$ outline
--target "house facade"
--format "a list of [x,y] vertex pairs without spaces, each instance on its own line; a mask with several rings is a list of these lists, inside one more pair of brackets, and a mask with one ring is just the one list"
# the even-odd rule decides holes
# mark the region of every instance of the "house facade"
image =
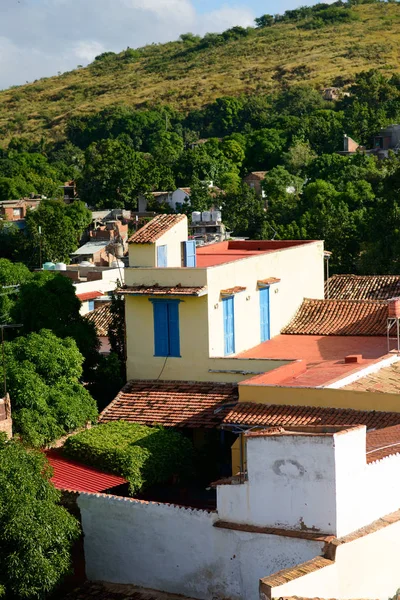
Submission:
[[276,367],[278,361],[264,361],[234,360],[237,355],[277,335],[293,316],[305,297],[323,298],[323,242],[224,242],[196,249],[194,241],[188,240],[187,218],[183,215],[161,215],[131,237],[129,245],[129,267],[125,271],[125,286],[122,291],[126,300],[128,378],[154,379],[163,368],[163,379],[194,380],[219,380],[228,373],[238,376],[243,371],[264,372]]

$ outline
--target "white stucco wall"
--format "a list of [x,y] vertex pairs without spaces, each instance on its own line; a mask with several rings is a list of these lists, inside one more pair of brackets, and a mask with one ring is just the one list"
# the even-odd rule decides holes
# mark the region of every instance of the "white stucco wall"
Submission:
[[82,516],[85,549],[86,573],[88,579],[136,585],[201,599],[258,600],[259,579],[284,568],[288,568],[322,554],[322,543],[278,536],[251,533],[221,529],[213,526],[218,517],[216,513],[212,513],[100,495],[81,494],[78,501]]
[[316,531],[334,535],[336,531],[335,463],[334,436],[282,435],[247,438],[247,459],[248,481],[241,485],[218,486],[217,491],[218,508],[221,519],[232,522],[245,523],[265,527],[277,527]]
[[272,589],[272,598],[296,596],[310,598],[334,598],[338,599],[361,598],[371,598],[385,600],[395,595],[400,586],[399,556],[400,552],[400,523],[399,522],[339,546],[336,553],[336,561],[329,566]]

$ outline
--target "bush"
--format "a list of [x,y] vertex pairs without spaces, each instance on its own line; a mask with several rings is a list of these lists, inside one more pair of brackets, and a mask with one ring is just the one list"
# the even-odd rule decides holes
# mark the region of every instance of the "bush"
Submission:
[[174,475],[189,476],[192,470],[193,450],[191,442],[179,433],[158,427],[149,427],[133,423],[119,421],[100,425],[71,437],[66,442],[63,448],[66,455],[89,465],[105,469],[125,477],[128,481],[131,495],[155,484],[166,482]]

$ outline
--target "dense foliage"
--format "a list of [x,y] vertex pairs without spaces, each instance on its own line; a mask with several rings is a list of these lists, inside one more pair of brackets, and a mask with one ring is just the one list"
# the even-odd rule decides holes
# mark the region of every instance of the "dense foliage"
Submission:
[[63,507],[59,506],[60,492],[50,483],[51,471],[44,455],[40,452],[28,451],[16,440],[6,442],[4,434],[0,434],[0,560],[2,568],[0,574],[0,597],[7,599],[26,599],[43,598],[48,593],[52,591],[71,567],[70,552],[72,544],[79,536],[79,524]]
[[[73,339],[69,338],[63,339],[58,338],[50,331],[44,329],[39,332],[19,337],[13,341],[4,343],[7,378],[7,389],[12,399],[14,430],[20,434],[25,442],[34,447],[43,446],[67,433],[84,426],[90,421],[95,421],[97,416],[96,403],[80,382],[83,359]],[[1,373],[0,380],[3,386],[3,377]]]
[[120,421],[99,425],[76,435],[69,437],[62,450],[69,456],[93,466],[105,469],[123,476],[128,480],[131,495],[154,484],[168,481],[174,475],[187,475],[191,472],[193,453],[191,442],[179,433],[158,427],[148,427],[137,424]]
[[23,334],[48,329],[61,338],[72,337],[75,341],[79,350],[85,358],[84,367],[85,380],[90,381],[91,373],[97,364],[99,343],[94,325],[86,319],[80,315],[81,304],[75,293],[75,289],[71,280],[59,274],[49,271],[42,271],[33,274],[30,279],[21,285],[12,312],[13,321],[24,326],[18,331]]

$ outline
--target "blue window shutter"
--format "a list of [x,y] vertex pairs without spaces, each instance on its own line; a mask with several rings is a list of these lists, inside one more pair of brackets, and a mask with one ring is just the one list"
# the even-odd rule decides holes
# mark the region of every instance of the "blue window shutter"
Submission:
[[259,293],[260,303],[260,319],[261,339],[261,343],[270,339],[270,288],[268,287],[266,288],[260,289]]
[[93,311],[94,309],[94,300],[89,300],[88,303],[88,309],[89,311]]
[[235,350],[234,322],[234,296],[223,299],[223,308],[224,330],[224,351],[225,355],[234,354]]
[[157,246],[157,267],[167,267],[167,245]]
[[188,241],[184,242],[184,263],[185,267],[196,267],[196,243],[193,239]]
[[169,340],[168,329],[169,331],[168,304],[165,302],[153,302],[154,322],[154,352],[155,356],[169,356]]
[[179,302],[169,302],[168,305],[169,327],[169,356],[180,357],[180,344],[179,321]]

